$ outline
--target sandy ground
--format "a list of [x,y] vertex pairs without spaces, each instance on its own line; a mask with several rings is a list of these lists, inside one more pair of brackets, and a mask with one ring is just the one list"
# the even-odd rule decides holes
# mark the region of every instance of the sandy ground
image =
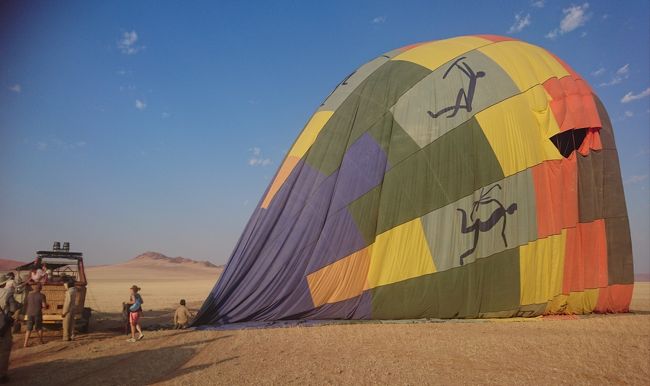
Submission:
[[[59,342],[60,332],[48,332],[46,344],[18,349],[18,336],[12,353],[10,375],[15,384],[73,385],[77,384],[118,385],[161,384],[169,385],[238,384],[515,384],[648,384],[650,377],[650,283],[637,283],[632,308],[636,312],[622,315],[598,315],[575,318],[540,318],[509,321],[450,321],[442,323],[375,323],[230,331],[147,331],[144,340],[128,344],[108,313],[95,326],[95,332],[80,336],[72,343]],[[146,326],[169,320],[170,311],[147,312]]]
[[189,302],[200,302],[205,299],[216,282],[222,270],[221,268],[209,268],[185,264],[177,265],[152,261],[131,261],[117,265],[94,267],[86,268],[86,274],[90,284],[87,289],[86,306],[103,313],[113,313],[121,311],[121,303],[129,299],[129,288],[134,284],[142,288],[141,294],[145,302],[143,306],[144,311],[174,308],[182,297]]

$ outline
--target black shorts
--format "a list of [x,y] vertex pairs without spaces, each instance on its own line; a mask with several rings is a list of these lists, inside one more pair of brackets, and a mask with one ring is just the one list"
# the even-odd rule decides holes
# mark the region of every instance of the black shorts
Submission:
[[28,316],[27,318],[26,327],[27,331],[33,331],[35,328],[38,332],[38,330],[42,330],[42,321],[43,323],[42,315],[39,315],[35,316]]

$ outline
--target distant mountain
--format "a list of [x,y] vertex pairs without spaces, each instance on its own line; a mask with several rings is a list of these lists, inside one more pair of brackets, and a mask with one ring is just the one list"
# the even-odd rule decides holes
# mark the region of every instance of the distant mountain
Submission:
[[0,271],[8,271],[12,270],[21,265],[25,264],[27,262],[23,262],[11,259],[0,259]]
[[208,261],[197,261],[192,259],[181,257],[169,257],[163,254],[157,252],[149,251],[136,256],[128,262],[137,262],[139,263],[144,262],[151,261],[174,264],[192,265],[201,266],[209,268],[220,268],[220,267]]

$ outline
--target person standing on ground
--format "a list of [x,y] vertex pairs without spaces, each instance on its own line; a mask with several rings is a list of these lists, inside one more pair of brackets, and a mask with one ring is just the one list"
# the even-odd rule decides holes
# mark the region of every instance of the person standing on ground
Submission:
[[[142,331],[141,326],[139,321],[142,314],[142,309],[143,299],[139,293],[140,289],[137,285],[133,285],[130,289],[131,293],[129,302],[126,304],[130,304],[129,311],[129,318],[131,333],[131,338],[126,341],[132,342],[143,339],[144,335]],[[136,329],[140,333],[136,340],[135,333]]]
[[66,289],[66,293],[63,307],[62,311],[63,325],[63,340],[68,341],[72,340],[74,336],[74,316],[76,303],[77,293],[74,282],[74,278],[69,278],[64,282],[64,286]]
[[46,298],[44,294],[41,293],[42,285],[38,282],[33,288],[33,292],[29,293],[26,299],[24,306],[26,311],[25,313],[27,317],[25,340],[24,341],[24,347],[28,347],[28,344],[31,333],[34,329],[36,330],[39,338],[39,343],[44,344],[43,338],[42,319],[43,314],[42,310],[47,308]]
[[174,317],[174,329],[184,329],[188,327],[189,321],[192,316],[189,310],[187,309],[185,299],[180,299],[180,306],[176,309]]

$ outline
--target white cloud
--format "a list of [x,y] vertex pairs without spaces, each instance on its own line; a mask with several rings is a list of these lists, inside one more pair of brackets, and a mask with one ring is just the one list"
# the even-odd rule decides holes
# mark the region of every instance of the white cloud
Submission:
[[270,164],[271,160],[268,158],[264,158],[261,149],[258,147],[254,147],[249,149],[250,154],[251,152],[251,157],[249,158],[248,163],[251,166],[266,166]]
[[22,86],[19,84],[15,84],[7,88],[10,90],[16,93],[21,93],[22,91]]
[[624,112],[624,116],[630,118],[628,117],[633,117],[634,115],[633,111],[627,110]]
[[543,0],[532,1],[531,5],[536,8],[543,8],[545,4],[545,1]]
[[378,16],[374,18],[373,17],[372,22],[374,24],[380,24],[385,22],[387,18],[386,16]]
[[629,72],[629,64],[625,64],[625,65],[618,69],[616,72],[617,75],[627,75]]
[[582,38],[587,36],[587,32],[586,31],[582,31],[584,32],[581,32],[580,37]]
[[629,64],[624,65],[618,69],[612,77],[610,81],[601,83],[598,85],[601,87],[605,87],[620,84],[621,82],[629,77]]
[[648,178],[648,174],[643,174],[645,175],[634,175],[628,178],[624,181],[624,184],[634,184],[645,181]]
[[146,102],[143,101],[139,99],[136,99],[135,102],[135,107],[139,110],[144,110],[147,106]]
[[124,32],[121,39],[117,42],[117,46],[120,51],[124,54],[128,55],[132,55],[137,53],[143,49],[144,49],[144,46],[140,46],[136,45],[138,38],[138,34],[134,30],[129,32]]
[[601,67],[596,70],[592,72],[591,73],[592,76],[597,77],[603,75],[605,72],[606,71],[604,67]]
[[586,13],[589,7],[589,3],[585,3],[582,5],[576,5],[563,9],[564,16],[560,22],[560,26],[547,34],[546,37],[552,39],[556,38],[557,36],[565,34],[585,25],[588,20],[590,19],[591,15]]
[[170,117],[171,115],[171,114],[167,112],[164,112],[161,114],[161,118],[166,119]]
[[642,98],[650,96],[650,87],[637,94],[635,94],[631,91],[626,94],[625,95],[621,100],[621,103],[628,103],[635,100],[642,99]]
[[81,140],[72,142],[67,142],[57,138],[50,138],[50,139],[38,141],[34,144],[37,150],[44,151],[49,149],[56,150],[72,150],[82,148],[86,146],[86,142]]
[[531,24],[530,18],[530,14],[526,14],[523,18],[521,13],[517,13],[516,15],[515,13],[515,20],[514,24],[510,27],[507,33],[511,34],[513,33],[517,33],[521,31],[527,26]]

